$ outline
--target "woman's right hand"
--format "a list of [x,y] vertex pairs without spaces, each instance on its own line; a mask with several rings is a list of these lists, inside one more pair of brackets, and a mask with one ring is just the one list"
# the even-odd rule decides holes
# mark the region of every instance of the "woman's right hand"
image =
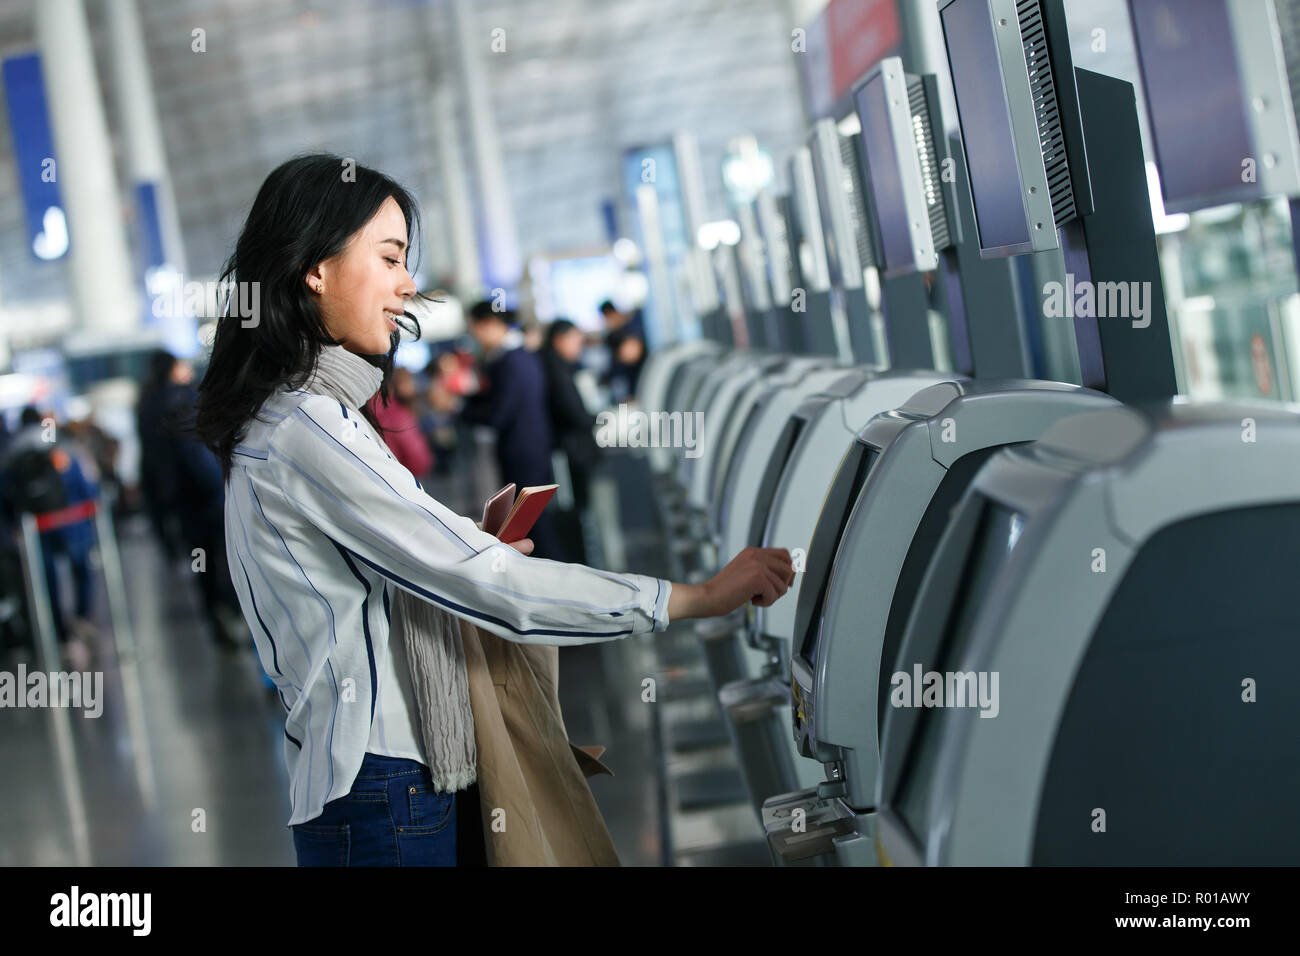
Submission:
[[702,585],[673,584],[668,610],[669,620],[723,616],[748,602],[760,607],[770,606],[786,592],[793,582],[795,573],[788,549],[750,547],[743,550],[711,579]]

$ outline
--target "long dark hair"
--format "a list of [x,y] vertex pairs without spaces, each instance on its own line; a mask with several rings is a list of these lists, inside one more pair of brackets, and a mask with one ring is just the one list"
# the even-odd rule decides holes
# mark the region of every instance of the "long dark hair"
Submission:
[[[387,198],[394,198],[406,219],[408,252],[417,249],[421,220],[416,202],[404,188],[382,173],[331,154],[313,154],[291,158],[269,174],[257,194],[231,256],[224,265],[218,287],[224,290],[257,290],[257,320],[245,327],[239,291],[230,291],[216,329],[211,358],[200,386],[194,429],[199,439],[216,453],[225,476],[229,475],[233,451],[264,402],[279,388],[300,388],[308,379],[323,346],[341,344],[327,333],[317,303],[309,296],[304,278],[315,265],[341,252],[350,238],[373,217]],[[401,329],[419,337],[419,322],[408,312],[392,337],[387,354],[367,358],[385,373],[381,393],[385,402]],[[245,292],[244,305],[253,298]]]

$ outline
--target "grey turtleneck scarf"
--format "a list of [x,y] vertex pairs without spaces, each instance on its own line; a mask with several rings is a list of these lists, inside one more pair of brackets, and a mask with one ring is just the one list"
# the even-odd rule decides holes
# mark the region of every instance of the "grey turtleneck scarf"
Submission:
[[[419,736],[436,790],[455,793],[475,783],[477,755],[464,652],[457,620],[449,613],[398,588],[393,604],[389,640],[393,653],[403,648],[409,665]],[[328,395],[358,412],[378,390],[382,382],[382,370],[340,346],[325,346],[305,390]]]

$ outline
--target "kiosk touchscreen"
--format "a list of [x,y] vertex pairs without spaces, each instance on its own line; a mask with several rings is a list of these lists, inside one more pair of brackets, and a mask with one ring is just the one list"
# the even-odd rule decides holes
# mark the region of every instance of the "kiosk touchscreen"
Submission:
[[1300,766],[1295,740],[1300,698],[1290,693],[1264,694],[1269,675],[1292,674],[1300,665],[1300,612],[1291,583],[1300,558],[1300,415],[1282,406],[1175,405],[1100,410],[1063,419],[1034,444],[1002,450],[986,464],[962,499],[921,585],[891,676],[881,744],[876,845],[882,860],[893,864],[970,865],[1253,865],[1293,863],[1300,855],[1300,828],[1293,807]]

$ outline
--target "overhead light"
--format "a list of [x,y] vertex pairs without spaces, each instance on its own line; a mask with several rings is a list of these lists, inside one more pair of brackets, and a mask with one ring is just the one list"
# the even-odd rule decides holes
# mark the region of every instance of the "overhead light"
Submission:
[[628,238],[622,237],[614,241],[611,254],[625,266],[635,265],[640,259],[640,252],[636,243]]
[[697,232],[697,243],[706,250],[712,250],[720,244],[735,245],[740,241],[740,227],[734,220],[721,220],[702,224]]

